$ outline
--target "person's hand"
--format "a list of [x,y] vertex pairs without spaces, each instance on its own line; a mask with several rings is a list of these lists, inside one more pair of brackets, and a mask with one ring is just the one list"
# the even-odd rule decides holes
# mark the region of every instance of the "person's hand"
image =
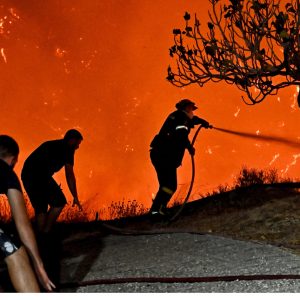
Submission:
[[78,198],[75,197],[73,200],[73,202],[72,206],[75,207],[73,206],[78,206],[79,210],[82,211],[82,207],[78,199]]
[[49,292],[53,291],[56,287],[52,281],[49,278],[43,266],[44,265],[36,265],[34,264],[35,271],[38,279],[42,286]]
[[205,122],[201,125],[205,128],[208,129],[210,125],[209,122]]

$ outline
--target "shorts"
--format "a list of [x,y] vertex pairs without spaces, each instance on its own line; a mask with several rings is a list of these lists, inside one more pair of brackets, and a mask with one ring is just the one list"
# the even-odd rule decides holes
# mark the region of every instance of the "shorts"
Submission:
[[22,173],[22,179],[25,190],[34,209],[36,213],[47,213],[48,209],[48,205],[51,207],[58,207],[56,208],[64,207],[67,202],[66,198],[62,191],[60,187],[52,177],[41,177],[29,175]]
[[7,257],[13,254],[14,253],[20,248],[21,244],[16,240],[14,238],[7,234],[0,228],[0,258],[2,259]]

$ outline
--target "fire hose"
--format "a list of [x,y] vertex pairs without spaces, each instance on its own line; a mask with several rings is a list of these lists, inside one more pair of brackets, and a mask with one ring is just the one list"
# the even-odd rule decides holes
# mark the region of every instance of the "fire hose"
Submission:
[[[300,148],[300,143],[286,138],[276,136],[260,135],[249,133],[231,130],[216,127],[210,126],[209,128],[217,130],[226,133],[240,136],[242,137],[265,141],[270,141],[278,143],[282,143],[291,147],[298,148]],[[169,221],[171,222],[177,219],[180,214],[182,211],[185,205],[188,201],[193,187],[195,175],[195,168],[194,155],[191,155],[192,171],[192,175],[190,184],[187,195],[186,196],[182,204],[176,213],[171,217]],[[195,142],[199,132],[202,127],[200,124],[194,136],[191,144],[193,146]],[[295,186],[299,186],[299,184],[297,185]]]
[[[192,174],[190,185],[186,196],[183,202],[177,212],[170,218],[169,222],[172,222],[176,220],[182,211],[185,205],[188,201],[193,188],[194,181],[195,177],[195,166],[194,155],[191,155]],[[192,140],[191,145],[194,146],[195,142],[200,131],[202,127],[202,125],[200,125],[197,129]],[[209,128],[213,128],[212,126]]]
[[242,281],[249,281],[268,280],[266,281],[275,280],[300,280],[300,275],[294,274],[255,274],[253,275],[236,275],[214,276],[192,277],[136,277],[114,278],[104,278],[92,280],[73,282],[66,282],[61,284],[60,288],[64,289],[69,288],[77,288],[86,286],[119,284],[136,283],[198,283],[219,282]]

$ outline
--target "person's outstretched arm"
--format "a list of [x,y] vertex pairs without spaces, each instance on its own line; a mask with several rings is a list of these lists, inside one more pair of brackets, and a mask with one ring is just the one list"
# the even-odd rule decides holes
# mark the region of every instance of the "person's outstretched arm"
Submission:
[[70,191],[73,197],[73,206],[76,205],[77,205],[80,210],[82,210],[82,207],[79,201],[78,196],[76,182],[75,174],[74,173],[73,166],[69,164],[66,164],[65,166],[65,170],[66,180]]
[[194,125],[201,125],[205,128],[209,128],[212,127],[210,123],[204,119],[197,117],[199,116],[194,116],[192,120]]
[[44,288],[48,291],[52,291],[55,287],[55,286],[48,277],[48,276],[44,268],[42,260],[40,256],[37,244],[31,224],[26,211],[25,202],[22,194],[19,190],[15,189],[8,189],[7,197],[11,208],[12,215],[16,225],[17,230],[19,234],[20,238],[32,260],[37,277],[40,282]]

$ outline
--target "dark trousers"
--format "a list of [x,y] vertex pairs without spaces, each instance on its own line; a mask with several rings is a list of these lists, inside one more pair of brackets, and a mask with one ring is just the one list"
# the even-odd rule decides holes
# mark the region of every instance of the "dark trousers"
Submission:
[[161,207],[165,208],[175,192],[177,188],[177,168],[175,164],[167,158],[160,155],[156,152],[152,150],[150,154],[151,161],[156,171],[159,184],[159,189],[153,202],[151,209],[151,211],[158,211]]

